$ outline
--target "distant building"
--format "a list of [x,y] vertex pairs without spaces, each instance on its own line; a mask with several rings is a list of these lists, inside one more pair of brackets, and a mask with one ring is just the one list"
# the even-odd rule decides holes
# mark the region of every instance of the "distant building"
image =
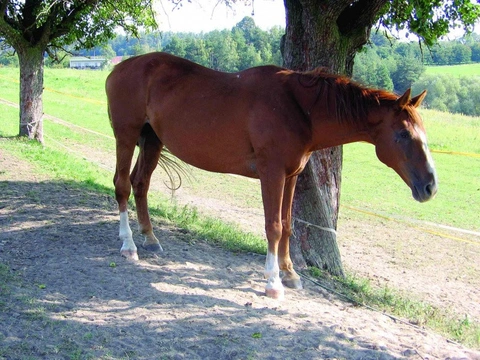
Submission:
[[101,69],[104,65],[106,63],[106,59],[105,58],[95,57],[74,57],[70,58],[70,68],[79,69]]
[[115,56],[115,57],[111,59],[111,63],[112,65],[116,65],[120,63],[123,59],[123,56]]

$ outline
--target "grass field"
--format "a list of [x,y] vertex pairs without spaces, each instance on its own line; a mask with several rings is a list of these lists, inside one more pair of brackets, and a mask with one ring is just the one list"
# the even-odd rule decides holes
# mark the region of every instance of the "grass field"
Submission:
[[[436,151],[468,153],[474,156],[433,153],[439,176],[440,189],[437,197],[432,201],[421,205],[412,199],[410,190],[394,172],[386,167],[376,159],[373,146],[361,143],[349,144],[344,147],[344,162],[341,204],[401,219],[425,220],[475,231],[480,231],[480,201],[480,118],[457,115],[430,110],[422,110],[431,149]],[[88,134],[45,120],[46,144],[57,147],[63,144],[74,143],[114,153],[114,141],[107,137],[113,134],[107,117],[104,81],[109,72],[91,71],[80,71],[65,69],[45,69],[44,112],[81,127],[95,131],[106,136]],[[216,190],[208,195],[221,199],[227,194],[243,205],[249,207],[261,205],[257,184],[230,177],[222,180],[222,176],[216,176]],[[18,69],[2,68],[0,75],[1,97],[14,102],[18,102]],[[15,136],[18,128],[18,111],[2,105],[0,136]],[[201,192],[206,181],[211,181],[208,174],[193,170],[193,186]]]
[[472,64],[451,65],[441,66],[426,66],[426,74],[430,75],[431,74],[449,74],[457,76],[480,76],[480,63],[476,63]]

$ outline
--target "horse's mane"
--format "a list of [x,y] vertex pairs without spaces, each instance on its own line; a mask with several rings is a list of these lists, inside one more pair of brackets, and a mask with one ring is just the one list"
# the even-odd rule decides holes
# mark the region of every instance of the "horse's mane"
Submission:
[[368,116],[369,109],[380,106],[381,104],[392,103],[397,100],[398,96],[390,92],[383,90],[368,88],[344,76],[328,73],[325,68],[318,68],[311,71],[301,73],[299,80],[300,84],[305,87],[316,87],[317,93],[315,103],[320,101],[324,102],[324,106],[338,121],[361,125]]

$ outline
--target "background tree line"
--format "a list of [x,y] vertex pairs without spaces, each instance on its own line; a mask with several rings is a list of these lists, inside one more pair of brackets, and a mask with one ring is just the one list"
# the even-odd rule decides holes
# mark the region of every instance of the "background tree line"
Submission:
[[423,106],[439,110],[475,116],[480,115],[480,76],[456,76],[448,74],[425,74],[426,65],[456,65],[480,62],[480,34],[471,34],[466,37],[452,41],[442,41],[431,48],[421,48],[417,42],[402,42],[389,39],[382,34],[373,34],[370,38],[370,44],[356,55],[353,73],[354,79],[368,86],[386,89],[402,94],[410,86],[415,94],[427,88],[428,94]]
[[[442,41],[430,48],[421,48],[417,42],[405,42],[390,38],[380,33],[373,33],[369,43],[356,55],[353,71],[353,79],[365,85],[402,93],[411,86],[416,94],[425,88],[429,92],[424,104],[428,107],[451,112],[457,112],[469,115],[480,115],[480,83],[476,77],[461,77],[450,75],[425,75],[425,65],[453,65],[480,62],[480,35],[474,34],[452,41]],[[280,46],[284,30],[280,27],[274,27],[266,31],[256,26],[252,18],[246,17],[230,30],[217,30],[206,33],[187,33],[155,32],[144,34],[137,38],[120,35],[109,41],[106,45],[89,50],[81,50],[74,53],[83,56],[102,56],[108,59],[118,56],[127,57],[155,51],[165,51],[188,59],[213,69],[224,71],[238,71],[251,67],[266,64],[282,65],[282,58]],[[0,66],[18,66],[17,56],[10,56],[10,51],[2,51],[0,55]],[[58,63],[49,58],[45,58],[46,66],[59,67],[69,67],[69,54],[65,53],[65,58]]]

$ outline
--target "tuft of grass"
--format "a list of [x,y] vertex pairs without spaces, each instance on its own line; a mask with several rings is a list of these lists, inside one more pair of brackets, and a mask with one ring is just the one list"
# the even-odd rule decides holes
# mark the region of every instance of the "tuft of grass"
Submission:
[[215,218],[199,214],[196,208],[185,206],[180,206],[164,201],[160,202],[152,197],[149,201],[152,205],[149,212],[154,216],[158,216],[169,221],[179,227],[187,230],[196,238],[200,238],[223,247],[231,251],[251,252],[255,253],[266,254],[266,241],[258,236],[241,231],[236,224],[229,224]]
[[333,289],[344,297],[355,303],[376,309],[378,311],[390,314],[406,320],[410,324],[417,326],[427,327],[453,340],[473,348],[480,348],[480,323],[473,321],[467,316],[459,317],[458,315],[436,307],[423,301],[413,299],[411,295],[402,293],[394,289],[387,287],[378,287],[372,286],[371,282],[367,279],[358,277],[352,274],[347,273],[345,278],[334,277],[312,266],[309,270],[309,274],[319,280],[321,284],[326,284],[328,288]]
[[[10,285],[15,279],[15,278],[10,269],[6,264],[0,263],[0,294],[3,295],[8,295],[10,292]],[[2,308],[2,304],[3,302],[0,296],[0,311]]]

